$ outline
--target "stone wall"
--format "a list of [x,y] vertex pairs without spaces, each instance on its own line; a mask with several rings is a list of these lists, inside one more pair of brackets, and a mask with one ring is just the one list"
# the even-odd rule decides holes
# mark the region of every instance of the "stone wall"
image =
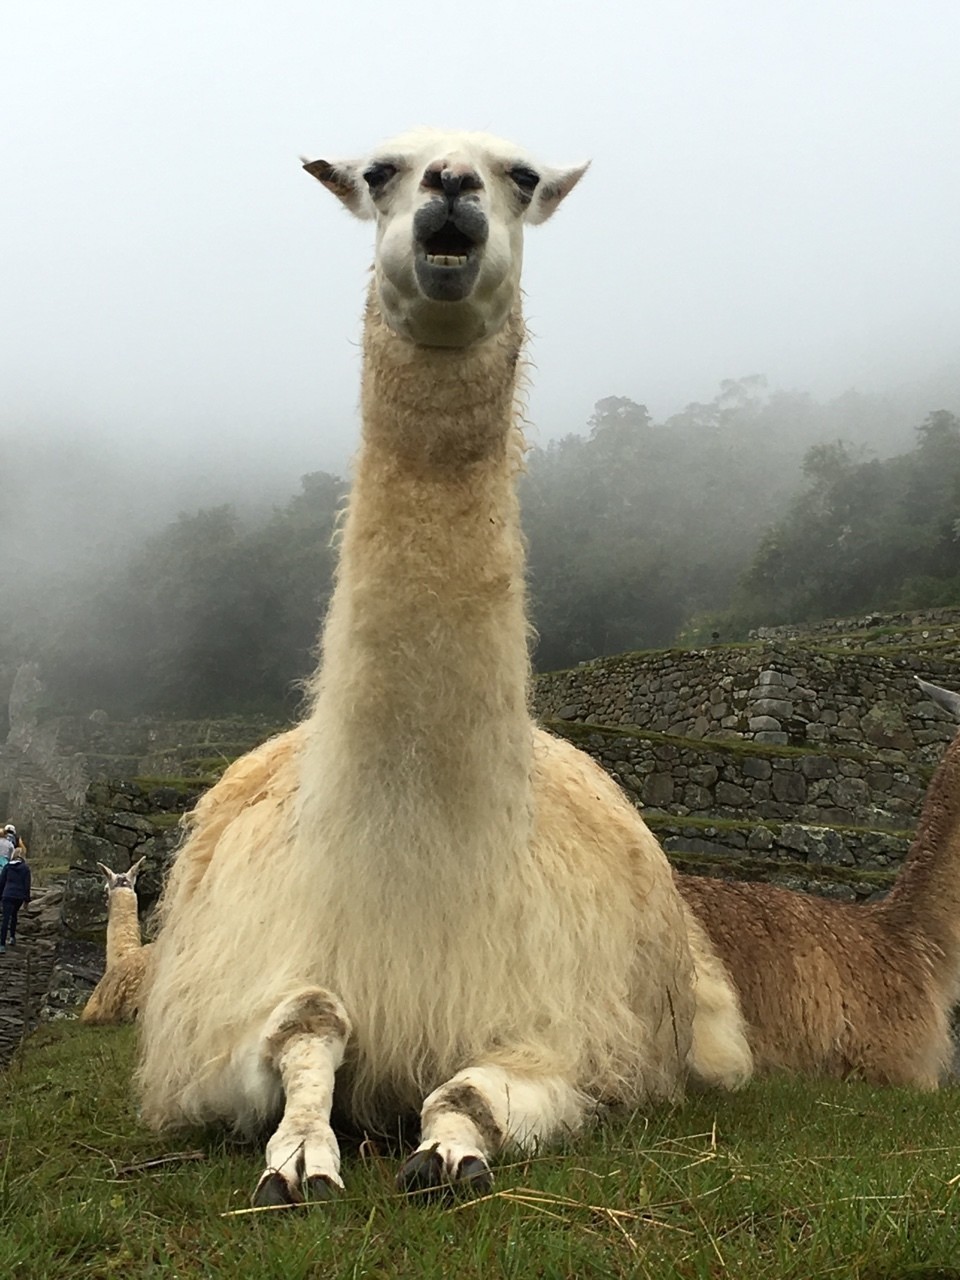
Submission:
[[566,724],[554,726],[597,760],[646,809],[667,811],[679,817],[744,818],[810,823],[821,826],[861,826],[903,833],[913,826],[931,770],[917,766],[901,752],[890,750],[871,755],[848,748],[779,748],[743,741],[700,741],[645,734],[643,730]]
[[789,639],[786,628],[743,645],[618,655],[540,677],[535,685],[535,710],[551,728],[587,751],[622,785],[680,868],[746,879],[757,878],[843,898],[867,900],[890,886],[907,849],[932,771],[958,728],[952,716],[921,693],[915,677],[960,690],[960,609],[922,615],[888,615],[821,625],[816,633]]
[[[853,883],[849,891],[861,897],[888,882],[907,846],[931,772],[957,726],[946,711],[921,696],[915,675],[960,689],[960,609],[915,620],[904,615],[827,628],[828,640],[767,638],[743,645],[620,655],[538,678],[535,688],[536,711],[553,727],[592,754],[622,785],[676,859],[717,859],[716,870],[795,882],[800,867],[808,888]],[[142,900],[148,907],[179,834],[179,818],[224,763],[276,731],[278,725],[255,717],[192,722],[147,720],[113,723],[101,712],[69,717],[50,716],[35,671],[22,669],[12,684],[10,741],[0,749],[0,788],[28,833],[33,822],[32,847],[74,867],[64,902],[64,921],[73,935],[87,937],[103,932],[105,904],[97,860],[120,871],[146,853]]]
[[73,853],[73,828],[92,781],[100,779],[131,779],[141,777],[207,777],[284,726],[262,716],[230,717],[192,721],[152,718],[114,721],[98,709],[86,715],[54,715],[47,704],[46,692],[34,664],[23,664],[9,681],[8,717],[9,736],[0,746],[0,822],[10,815],[24,835],[32,856],[38,856],[48,865],[66,866]]
[[960,658],[955,643],[939,642],[856,651],[830,650],[807,643],[762,643],[744,646],[717,646],[705,650],[645,652],[598,660],[569,671],[541,675],[535,687],[535,708],[540,717],[587,724],[636,725],[648,730],[693,739],[747,739],[759,744],[840,747],[861,744],[908,753],[916,763],[935,763],[956,726],[946,711],[922,697],[915,676],[954,687],[960,686]]
[[228,761],[263,740],[282,726],[263,716],[229,717],[187,720],[142,717],[124,721],[114,721],[100,709],[87,714],[53,715],[45,705],[45,691],[34,664],[26,664],[17,672],[9,704],[10,729],[8,742],[57,784],[69,802],[80,806],[93,779],[105,777],[114,778],[204,772],[212,763]]
[[163,879],[182,835],[182,816],[191,809],[207,784],[201,781],[171,780],[150,784],[121,780],[95,782],[90,786],[73,834],[73,858],[63,897],[62,922],[69,937],[84,940],[103,939],[107,921],[104,879],[96,864],[100,861],[115,871],[124,871],[143,856],[147,860],[137,879],[137,893],[142,917],[146,920],[161,891]]
[[944,638],[960,639],[960,607],[889,613],[869,613],[857,618],[834,618],[815,623],[760,627],[750,632],[750,639],[797,639],[806,640],[839,638],[841,643],[862,643],[864,637],[872,643],[897,644],[914,642],[917,638],[926,639],[935,633]]

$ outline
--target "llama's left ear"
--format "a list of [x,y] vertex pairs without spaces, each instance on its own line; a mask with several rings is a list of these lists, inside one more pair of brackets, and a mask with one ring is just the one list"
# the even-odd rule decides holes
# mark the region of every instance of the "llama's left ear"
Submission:
[[301,157],[304,170],[316,179],[337,197],[350,212],[362,219],[372,218],[375,212],[371,206],[368,196],[366,184],[362,180],[358,166],[350,162],[339,162],[333,163],[323,160],[308,161]]
[[573,168],[562,170],[541,168],[541,179],[526,213],[526,221],[533,224],[545,222],[555,211],[561,202],[577,184],[589,167],[590,161]]

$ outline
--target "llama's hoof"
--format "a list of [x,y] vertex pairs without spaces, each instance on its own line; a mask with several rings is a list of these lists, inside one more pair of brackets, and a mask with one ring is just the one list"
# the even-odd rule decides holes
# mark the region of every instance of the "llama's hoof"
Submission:
[[454,1190],[457,1194],[465,1197],[486,1195],[492,1190],[494,1181],[492,1172],[486,1162],[478,1156],[466,1156],[461,1161],[457,1169],[454,1184]]
[[445,1161],[439,1149],[435,1146],[416,1151],[403,1165],[398,1176],[398,1186],[409,1195],[425,1199],[448,1198],[453,1195],[466,1198],[487,1194],[493,1187],[493,1175],[485,1160],[477,1155],[466,1155],[455,1166],[450,1159]]
[[435,1198],[445,1192],[443,1160],[435,1146],[417,1151],[405,1161],[398,1175],[397,1182],[401,1191],[424,1198]]
[[261,1178],[253,1194],[252,1205],[257,1208],[287,1205],[293,1205],[300,1202],[291,1187],[278,1171],[274,1170],[265,1173]]
[[319,1174],[314,1174],[305,1179],[302,1185],[306,1200],[312,1202],[328,1201],[336,1198],[342,1190],[342,1186],[327,1175]]

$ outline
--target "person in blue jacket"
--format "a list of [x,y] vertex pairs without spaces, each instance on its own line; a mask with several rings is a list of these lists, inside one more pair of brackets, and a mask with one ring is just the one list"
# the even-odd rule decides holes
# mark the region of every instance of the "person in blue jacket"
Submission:
[[17,915],[24,902],[29,902],[31,895],[31,872],[20,848],[15,848],[10,860],[0,871],[0,954],[5,953],[8,933],[11,947],[16,945]]

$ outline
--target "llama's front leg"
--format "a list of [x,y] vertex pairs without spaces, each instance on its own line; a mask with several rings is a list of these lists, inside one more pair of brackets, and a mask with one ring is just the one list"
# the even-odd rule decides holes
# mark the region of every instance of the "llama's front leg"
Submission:
[[487,1065],[464,1069],[426,1098],[421,1111],[421,1144],[402,1167],[397,1181],[407,1192],[431,1195],[449,1188],[469,1194],[482,1194],[493,1185],[490,1161],[500,1150],[513,1146],[529,1151],[581,1127],[587,1099],[568,1083],[556,1077],[540,1077],[513,1072],[500,1066]]
[[340,1151],[330,1123],[335,1073],[341,1062],[351,1027],[340,999],[321,988],[308,988],[283,1001],[271,1015],[260,1038],[261,1063],[279,1074],[285,1098],[282,1120],[266,1146],[266,1168],[252,1197],[255,1206],[301,1203],[303,1199],[328,1199],[344,1186],[339,1175]]

